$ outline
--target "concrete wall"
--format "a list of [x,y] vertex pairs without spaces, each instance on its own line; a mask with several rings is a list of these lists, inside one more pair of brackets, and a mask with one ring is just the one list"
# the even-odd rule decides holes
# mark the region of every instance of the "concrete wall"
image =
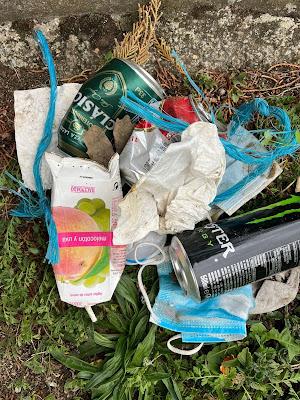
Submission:
[[[300,63],[300,0],[217,0],[162,0],[164,14],[159,27],[159,32],[182,57],[192,72],[201,67],[223,69],[256,68],[260,67],[264,68],[278,62],[289,62]],[[32,37],[32,29],[36,27],[43,29],[50,43],[59,71],[60,77],[75,74],[86,68],[95,68],[101,61],[104,54],[112,48],[115,37],[122,37],[122,32],[130,29],[136,16],[137,0],[68,0],[2,0],[0,7],[0,17],[2,21],[0,28],[0,63],[10,68],[30,67],[34,68],[40,64],[39,52]]]
[[[24,19],[49,18],[58,16],[79,15],[87,13],[114,14],[118,15],[123,14],[132,13],[136,11],[138,3],[146,3],[147,0],[65,0],[1,0],[0,5],[0,22]],[[230,0],[162,0],[162,4],[165,10],[166,14],[189,13],[191,17],[199,17],[207,11],[218,11],[224,9],[224,7],[229,6],[243,11],[242,14],[251,14],[255,16],[262,13],[269,13],[276,16],[295,16],[299,15],[299,0]]]

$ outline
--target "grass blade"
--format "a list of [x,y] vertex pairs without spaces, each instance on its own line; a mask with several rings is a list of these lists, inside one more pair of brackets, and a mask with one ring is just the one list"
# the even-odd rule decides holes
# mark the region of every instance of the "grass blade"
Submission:
[[65,366],[71,369],[79,371],[95,373],[99,371],[99,368],[84,361],[74,356],[69,356],[65,354],[61,351],[57,349],[54,350],[54,349],[50,351],[50,353],[55,359]]
[[88,383],[86,386],[87,390],[98,387],[104,383],[108,378],[114,378],[114,376],[123,366],[124,357],[126,349],[126,338],[123,336],[118,340],[114,356],[102,365],[101,371],[98,371]]
[[166,387],[170,395],[172,400],[182,400],[182,397],[177,384],[173,379],[169,378],[170,379],[163,379],[162,381]]
[[110,339],[112,338],[116,338],[116,335],[105,334],[97,333],[99,332],[94,332],[94,340],[96,344],[106,348],[109,348],[114,349],[116,346],[116,342],[114,341]]
[[152,325],[147,335],[144,339],[138,346],[133,357],[132,361],[130,365],[132,367],[139,367],[143,365],[143,361],[145,357],[149,357],[153,349],[155,341],[155,334],[157,329],[157,325]]
[[161,372],[153,372],[155,373],[150,373],[145,375],[147,381],[151,382],[155,382],[160,380],[167,379],[171,377],[171,373]]
[[[129,276],[123,275],[117,286],[116,291],[117,294],[126,300],[131,303],[134,308],[135,312],[137,312],[139,308],[139,298],[137,289],[131,278]],[[120,307],[124,305],[119,303]]]

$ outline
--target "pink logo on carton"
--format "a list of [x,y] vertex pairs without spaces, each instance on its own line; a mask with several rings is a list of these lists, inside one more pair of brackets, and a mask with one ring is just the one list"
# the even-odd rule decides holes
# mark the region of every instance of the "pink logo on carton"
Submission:
[[63,232],[58,234],[58,242],[60,248],[67,247],[75,247],[102,246],[112,246],[112,236],[113,236],[112,232]]
[[95,193],[96,189],[95,187],[87,186],[82,186],[72,185],[71,188],[71,192],[80,193]]

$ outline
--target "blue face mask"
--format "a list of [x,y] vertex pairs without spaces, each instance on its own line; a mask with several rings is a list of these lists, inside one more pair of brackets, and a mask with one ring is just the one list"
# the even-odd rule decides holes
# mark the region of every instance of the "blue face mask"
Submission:
[[[176,280],[170,260],[157,265],[160,288],[154,304],[153,309],[150,303],[142,282],[141,278],[143,267],[139,270],[139,285],[151,315],[150,321],[162,327],[179,333],[172,338],[168,343],[168,347],[173,351],[180,354],[193,354],[201,348],[203,343],[210,343],[234,341],[243,339],[247,335],[246,328],[246,323],[250,309],[254,306],[254,301],[251,284],[204,301],[199,301],[185,295]],[[172,340],[180,338],[183,343],[202,343],[193,350],[180,350],[171,345]]]

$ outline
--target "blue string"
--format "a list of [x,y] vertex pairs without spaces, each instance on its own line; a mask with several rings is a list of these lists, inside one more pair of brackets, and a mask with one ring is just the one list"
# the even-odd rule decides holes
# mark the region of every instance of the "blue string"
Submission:
[[42,53],[44,62],[48,68],[50,79],[50,103],[42,137],[36,153],[33,168],[33,172],[36,190],[38,198],[34,197],[28,189],[20,182],[8,173],[7,174],[9,177],[20,185],[21,193],[15,193],[22,199],[17,208],[10,213],[14,216],[28,218],[39,218],[44,217],[49,237],[49,241],[47,251],[45,258],[53,265],[59,263],[59,254],[57,230],[54,220],[52,216],[50,203],[43,188],[42,180],[40,171],[43,156],[51,141],[52,135],[52,130],[55,113],[55,108],[57,93],[57,84],[56,73],[53,59],[46,39],[41,31],[36,31],[36,37]]
[[176,61],[180,66],[184,72],[184,73],[190,84],[199,95],[200,95],[207,105],[210,111],[211,116],[211,120],[214,124],[216,121],[215,114],[213,109],[210,104],[205,94],[198,86],[191,77],[188,72],[185,66],[181,60],[176,52],[177,51],[172,50],[171,54],[175,59]]
[[134,96],[135,97],[131,91],[126,92],[128,97],[122,96],[120,101],[125,108],[128,111],[138,115],[142,118],[164,130],[181,133],[185,129],[190,125],[186,122],[173,117],[172,116],[173,120],[168,120],[169,116],[146,103],[139,99],[139,103],[134,100]]

